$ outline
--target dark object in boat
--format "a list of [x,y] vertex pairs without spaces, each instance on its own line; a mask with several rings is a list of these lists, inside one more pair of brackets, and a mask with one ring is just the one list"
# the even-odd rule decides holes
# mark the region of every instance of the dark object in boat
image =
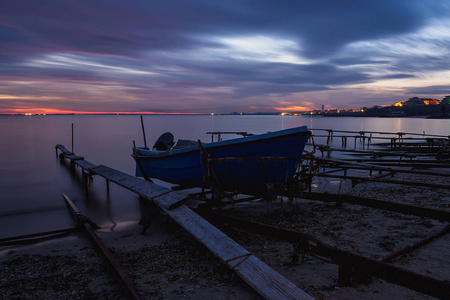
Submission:
[[171,149],[174,144],[174,136],[172,133],[168,132],[167,132],[163,134],[162,134],[155,143],[153,147],[154,150],[162,151]]

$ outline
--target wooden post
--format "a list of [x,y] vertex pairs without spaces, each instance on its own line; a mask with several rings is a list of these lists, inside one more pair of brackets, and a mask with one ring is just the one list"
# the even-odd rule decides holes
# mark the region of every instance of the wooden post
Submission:
[[143,167],[141,163],[138,155],[137,152],[135,141],[133,141],[133,146],[134,152],[133,156],[135,159],[136,163],[140,170],[145,180],[153,183],[153,182],[147,175],[144,168]]
[[110,186],[109,181],[110,180],[106,179],[107,194],[109,197],[110,191]]
[[71,127],[72,135],[72,143],[71,152],[74,153],[74,125],[73,122]]
[[145,129],[143,121],[143,116],[141,115],[140,117],[141,121],[142,133],[143,131],[144,144],[145,148],[147,148],[147,144],[146,139]]
[[84,185],[87,190],[88,187],[89,173],[85,170],[83,168],[82,172],[82,176]]
[[343,149],[346,145],[346,137],[344,136],[341,137],[342,144],[341,145]]

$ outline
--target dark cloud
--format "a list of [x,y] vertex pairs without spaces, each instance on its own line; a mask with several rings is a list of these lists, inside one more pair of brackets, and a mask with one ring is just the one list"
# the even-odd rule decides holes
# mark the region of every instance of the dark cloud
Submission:
[[16,44],[28,42],[28,40],[20,30],[12,27],[6,26],[1,26],[0,24],[0,39],[4,47],[7,44]]
[[381,78],[379,79],[400,79],[409,78],[413,78],[417,77],[417,76],[410,74],[404,74],[398,73],[400,74],[393,74],[379,77]]
[[450,69],[450,53],[446,53],[448,54],[438,57],[434,57],[429,55],[424,55],[411,59],[411,57],[399,57],[397,62],[394,67],[403,71],[403,72],[418,73],[422,74],[426,73],[430,71],[442,71]]
[[385,60],[376,60],[364,57],[344,57],[346,58],[341,58],[331,59],[330,62],[339,66],[347,66],[362,65],[383,64],[387,64],[391,61]]
[[81,1],[72,2],[52,1],[19,1],[6,2],[0,15],[6,24],[13,24],[22,30],[17,36],[34,38],[35,46],[52,49],[69,49],[73,51],[97,52],[121,55],[130,55],[144,49],[168,49],[194,47],[199,42],[198,35],[219,35],[226,36],[268,34],[287,37],[297,40],[302,46],[304,56],[317,57],[332,53],[346,44],[363,39],[367,40],[415,31],[426,23],[430,17],[429,11],[436,5],[417,0],[401,1],[382,0],[378,1],[264,1],[259,0],[247,1],[234,0],[226,1],[151,1],[132,4],[118,0],[103,2]]
[[[289,89],[293,86],[298,85],[297,90],[305,90],[304,85],[317,86],[313,88],[310,87],[309,90],[322,90],[327,89],[326,85],[339,85],[353,83],[369,82],[370,78],[366,75],[358,71],[352,70],[339,69],[330,64],[317,64],[303,65],[283,63],[246,62],[229,60],[228,61],[212,64],[205,62],[180,62],[180,65],[190,70],[194,70],[203,82],[214,82],[219,85],[232,81],[238,86],[242,83],[275,84],[284,85]],[[178,76],[176,74],[172,74],[173,78]],[[179,76],[184,78],[184,75]]]
[[406,91],[412,95],[422,95],[450,95],[450,84],[446,86],[430,86],[417,88],[413,88],[407,89],[408,90]]

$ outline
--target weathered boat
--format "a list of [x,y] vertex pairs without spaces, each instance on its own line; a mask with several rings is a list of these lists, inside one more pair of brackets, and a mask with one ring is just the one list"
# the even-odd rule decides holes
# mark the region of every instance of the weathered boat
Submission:
[[[217,187],[223,190],[235,191],[254,195],[259,194],[265,194],[269,191],[276,189],[291,180],[297,167],[306,143],[310,135],[306,126],[299,127],[262,134],[203,144],[199,142],[181,140],[172,148],[171,133],[165,133],[155,144],[156,148],[161,149],[168,145],[167,150],[153,150],[143,147],[135,147],[133,155],[136,162],[136,176],[159,179],[171,183],[177,184],[183,187],[203,187],[208,188]],[[188,144],[186,148],[178,144]]]

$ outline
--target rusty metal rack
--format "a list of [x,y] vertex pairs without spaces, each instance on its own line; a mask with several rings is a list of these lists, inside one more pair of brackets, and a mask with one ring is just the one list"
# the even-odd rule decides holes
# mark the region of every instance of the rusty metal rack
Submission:
[[[439,159],[443,159],[450,158],[450,136],[420,133],[390,132],[362,131],[332,130],[331,129],[310,129],[314,133],[310,138],[311,144],[314,144],[314,139],[326,139],[325,145],[320,146],[322,152],[326,150],[328,154],[332,151],[350,151],[347,148],[347,141],[353,139],[353,149],[356,152],[364,152],[357,148],[367,149],[371,148],[376,150],[378,156],[386,155],[393,156],[403,156],[403,153],[413,154],[421,156],[435,156]],[[340,149],[336,147],[336,144],[333,139],[338,138],[341,140]],[[324,131],[328,134],[320,134],[321,131]],[[335,148],[331,148],[330,144],[334,144]],[[374,144],[373,141],[379,141]],[[314,132],[319,132],[318,135]],[[340,135],[333,135],[337,133]]]
[[[376,182],[437,188],[450,189],[450,185],[421,182],[416,182],[409,180],[397,180],[393,178],[395,174],[405,173],[410,174],[441,176],[445,177],[450,175],[443,172],[435,172],[420,170],[431,168],[450,168],[450,139],[445,136],[431,135],[423,135],[423,138],[409,138],[414,140],[423,139],[427,140],[425,147],[420,146],[406,146],[404,134],[419,136],[421,134],[405,133],[367,132],[363,131],[359,132],[359,137],[364,137],[370,139],[375,137],[365,135],[374,133],[385,135],[398,135],[394,138],[401,139],[401,148],[389,148],[389,144],[379,144],[376,149],[365,149],[364,140],[361,148],[356,149],[356,138],[355,142],[355,149],[348,149],[343,141],[342,148],[334,148],[329,145],[333,138],[334,132],[351,133],[358,133],[350,131],[339,131],[327,130],[327,145],[316,145],[312,135],[311,140],[313,148],[313,155],[305,156],[296,178],[301,178],[302,184],[307,183],[310,192],[310,186],[314,177],[325,177],[351,181],[353,188],[357,183],[368,182]],[[330,158],[332,152],[338,152],[339,159]],[[291,197],[296,197],[300,191],[295,191]],[[373,172],[379,173],[374,177]],[[438,146],[434,145],[436,139]],[[376,137],[382,139],[388,137]],[[395,157],[387,159],[385,157]]]
[[[402,173],[411,174],[450,177],[448,173],[426,171],[401,168],[393,168],[381,165],[376,165],[367,163],[353,162],[346,160],[341,160],[326,158],[314,158],[314,162],[316,163],[316,170],[314,173],[310,172],[309,177],[324,177],[348,180],[352,180],[352,186],[362,182],[375,182],[407,185],[446,189],[450,189],[450,185],[414,181],[410,180],[399,180],[393,179],[394,175]],[[432,166],[441,168],[450,167],[450,164],[441,163],[440,165],[436,164]],[[402,165],[396,165],[401,167],[412,166],[418,166],[413,162],[409,162],[408,164]],[[354,170],[362,171],[364,173],[355,173]],[[378,173],[378,176],[373,176],[373,172]],[[423,162],[419,166],[424,167]],[[389,175],[390,179],[386,179]]]
[[[295,250],[293,256],[299,252],[313,256],[339,265],[338,284],[346,285],[364,278],[377,277],[398,285],[439,298],[446,299],[450,298],[450,282],[423,275],[389,263],[404,254],[412,252],[445,235],[450,232],[450,211],[414,206],[405,204],[340,194],[311,193],[311,184],[315,177],[324,177],[352,180],[352,185],[368,181],[433,188],[450,189],[449,185],[392,179],[397,173],[449,177],[449,173],[421,169],[426,168],[450,168],[450,161],[434,159],[415,159],[417,154],[410,151],[401,152],[385,151],[379,157],[385,154],[401,157],[397,160],[375,159],[366,159],[356,158],[343,160],[317,157],[312,153],[305,154],[292,183],[293,188],[288,189],[286,195],[292,200],[296,198],[333,203],[338,207],[344,203],[365,206],[373,208],[438,220],[446,223],[440,230],[414,243],[385,255],[379,259],[370,258],[329,245],[310,235],[288,229],[250,221],[218,213],[209,209],[204,215],[208,217],[211,222],[226,224],[259,234],[268,235],[276,239],[287,241],[293,244]],[[374,151],[347,151],[355,154],[374,155]],[[409,159],[402,160],[403,156]]]

